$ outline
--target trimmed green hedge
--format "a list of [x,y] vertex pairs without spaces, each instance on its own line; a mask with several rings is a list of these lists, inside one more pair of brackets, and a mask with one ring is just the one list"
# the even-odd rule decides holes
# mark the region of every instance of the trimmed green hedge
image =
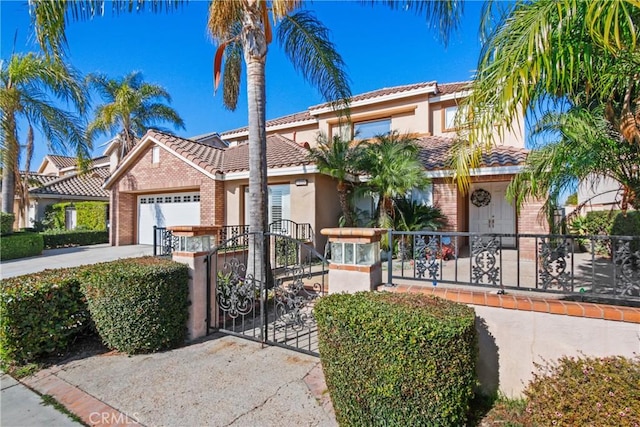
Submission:
[[106,230],[107,218],[107,212],[108,202],[87,201],[89,202],[66,202],[53,204],[46,207],[45,212],[45,216],[53,229],[65,229],[66,225],[65,221],[66,217],[66,208],[73,205],[76,211],[77,229],[101,231]]
[[129,354],[149,352],[171,348],[182,344],[186,337],[186,324],[188,317],[188,269],[187,265],[160,258],[142,257],[97,264],[87,267],[83,276],[83,290],[87,298],[89,309],[97,330],[104,342],[110,347]]
[[44,241],[44,247],[48,249],[73,246],[83,246],[104,243],[108,243],[109,241],[108,231],[86,231],[64,230],[49,230],[42,233]]
[[15,215],[11,213],[0,212],[0,235],[7,235],[13,233],[13,224],[15,220]]
[[412,294],[362,292],[354,294],[334,294],[321,298],[316,304],[314,312],[318,325],[320,356],[339,425],[399,426],[420,425],[463,425],[476,382],[475,366],[477,354],[477,345],[474,310],[469,307],[434,297]]
[[7,260],[40,255],[44,247],[43,237],[39,233],[21,232],[17,232],[10,235],[0,238],[0,260]]
[[89,315],[85,301],[80,289],[80,284],[77,273],[79,269],[56,269],[2,280],[0,290],[0,358],[5,362],[25,363],[33,360],[39,356],[63,350],[77,334],[90,324]]
[[[624,236],[640,236],[640,211],[628,211],[625,216],[621,211],[615,218],[611,230],[611,235]],[[634,252],[640,250],[640,240],[634,240],[630,246],[631,251]]]

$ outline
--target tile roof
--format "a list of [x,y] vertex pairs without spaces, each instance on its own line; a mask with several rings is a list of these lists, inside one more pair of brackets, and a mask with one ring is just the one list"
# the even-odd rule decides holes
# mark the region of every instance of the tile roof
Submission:
[[[470,85],[471,81],[456,82],[439,84],[435,81],[423,82],[384,88],[356,95],[351,98],[351,102],[360,101],[419,89],[431,86],[435,86],[437,89],[436,95],[442,95],[454,93],[465,89]],[[309,107],[307,111],[300,112],[265,121],[267,128],[275,126],[293,123],[301,121],[312,120],[313,118],[310,111],[328,106],[328,102]],[[247,131],[248,127],[243,127],[223,132],[219,135],[224,136]]]
[[[63,169],[77,166],[77,158],[73,157],[57,155],[48,154],[46,157],[59,169]],[[91,159],[91,163],[89,167],[90,168],[96,167],[96,165],[105,163],[109,162],[109,156],[101,156]]]
[[191,140],[154,130],[149,130],[147,134],[189,160],[200,167],[213,174],[222,171],[223,155],[225,149]]
[[[426,170],[439,170],[448,169],[448,163],[450,152],[454,142],[453,138],[442,137],[438,136],[428,136],[419,138],[417,142],[420,148],[419,157]],[[528,154],[528,150],[522,148],[500,145],[492,148],[490,153],[483,153],[482,158],[482,167],[514,166],[524,163]]]
[[[268,168],[277,168],[306,165],[313,163],[309,159],[307,149],[291,140],[278,134],[267,136],[267,164]],[[224,167],[223,169],[225,173],[249,170],[249,148],[248,144],[241,144],[228,148],[225,152]]]
[[458,92],[470,89],[471,81],[463,81],[461,82],[456,82],[440,84],[437,84],[437,90],[436,95],[444,95]]
[[[29,182],[29,188],[37,188],[45,184],[54,180],[58,179],[60,177],[53,175],[46,175],[30,172],[28,176]],[[26,172],[22,171],[20,173],[21,178],[24,179]]]
[[[280,125],[298,122],[303,121],[312,120],[313,118],[308,111],[304,111],[273,119],[266,121],[266,126],[267,128]],[[249,128],[245,126],[246,127],[239,128],[224,132],[219,135],[223,136],[228,135],[240,132],[246,132]]]
[[59,195],[71,197],[98,197],[107,199],[109,196],[108,192],[102,189],[102,185],[109,174],[109,167],[99,167],[91,169],[86,174],[78,174],[76,173],[58,177],[42,186],[30,190],[30,194],[43,196],[48,195]]

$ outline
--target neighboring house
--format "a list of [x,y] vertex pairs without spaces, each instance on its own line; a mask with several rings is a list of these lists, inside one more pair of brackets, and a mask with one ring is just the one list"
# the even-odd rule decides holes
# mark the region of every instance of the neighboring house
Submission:
[[[447,159],[455,137],[454,119],[458,102],[467,95],[468,82],[444,84],[427,82],[382,89],[354,96],[351,103],[350,124],[345,124],[328,103],[314,106],[305,111],[266,121],[270,221],[285,219],[313,225],[317,247],[323,247],[324,239],[319,232],[323,228],[336,226],[340,211],[334,179],[320,173],[308,159],[306,147],[315,145],[318,133],[322,132],[330,138],[335,134],[363,139],[393,130],[414,135],[421,147],[420,158],[432,183],[431,188],[413,197],[440,207],[449,219],[448,230],[499,233],[545,232],[546,227],[538,221],[539,201],[526,204],[519,215],[503,196],[510,179],[520,171],[527,154],[523,134],[508,134],[502,143],[485,156],[482,167],[471,171],[472,185],[469,195],[463,195],[452,181]],[[247,223],[248,154],[247,127],[188,139],[153,131],[148,132],[118,166],[105,184],[105,189],[111,190],[111,244],[152,243],[152,226],[189,225],[239,225]],[[515,244],[515,239],[502,241],[506,246]]]
[[623,196],[623,189],[621,184],[617,181],[611,178],[605,178],[595,179],[591,178],[580,183],[577,193],[578,197],[578,207],[580,207],[580,214],[585,214],[591,211],[619,209],[620,210]]
[[[87,171],[83,174],[78,173],[77,158],[57,155],[46,155],[36,173],[29,173],[29,198],[28,221],[25,225],[25,218],[19,218],[18,203],[15,203],[14,210],[17,217],[15,227],[32,227],[35,221],[43,221],[46,207],[56,203],[67,202],[71,203],[85,201],[109,201],[109,194],[102,186],[109,175],[109,158],[105,156],[92,159]],[[67,210],[66,225],[69,230],[76,227],[74,210],[72,206]]]

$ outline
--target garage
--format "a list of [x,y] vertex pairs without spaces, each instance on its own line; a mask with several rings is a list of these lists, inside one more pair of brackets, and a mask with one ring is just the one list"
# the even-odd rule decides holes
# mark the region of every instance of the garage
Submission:
[[142,195],[138,197],[138,243],[153,245],[153,226],[164,227],[179,225],[200,225],[200,194],[197,192],[189,193],[174,193],[164,194]]

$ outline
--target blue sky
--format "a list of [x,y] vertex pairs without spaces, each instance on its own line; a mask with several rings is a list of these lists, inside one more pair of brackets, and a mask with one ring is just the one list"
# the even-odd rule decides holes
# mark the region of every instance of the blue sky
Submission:
[[[91,21],[71,22],[68,27],[69,62],[82,73],[99,72],[112,77],[120,77],[132,71],[141,71],[146,81],[164,86],[172,96],[172,105],[185,121],[186,130],[176,130],[177,135],[191,136],[214,131],[220,132],[247,125],[246,91],[243,87],[237,110],[232,113],[223,107],[221,94],[213,94],[212,64],[215,47],[206,31],[207,1],[192,1],[179,12],[158,14],[149,13],[128,14],[112,17],[110,12]],[[481,2],[467,2],[460,31],[452,36],[446,49],[437,37],[437,32],[428,26],[423,18],[412,12],[393,10],[383,6],[364,5],[359,2],[315,1],[308,6],[331,31],[332,40],[346,62],[354,94],[391,86],[434,80],[445,82],[468,80],[473,74],[480,49],[478,30]],[[308,106],[323,102],[317,92],[299,76],[274,42],[270,47],[267,62],[267,119],[305,110]],[[6,60],[13,52],[38,51],[25,1],[4,1],[0,1],[1,57]],[[44,140],[38,139],[31,168],[37,168],[48,149]],[[108,140],[106,136],[95,142],[94,155],[100,155],[103,149],[98,146]],[[102,102],[97,95],[92,98],[94,104]],[[14,49],[14,36],[17,30],[17,37]]]

